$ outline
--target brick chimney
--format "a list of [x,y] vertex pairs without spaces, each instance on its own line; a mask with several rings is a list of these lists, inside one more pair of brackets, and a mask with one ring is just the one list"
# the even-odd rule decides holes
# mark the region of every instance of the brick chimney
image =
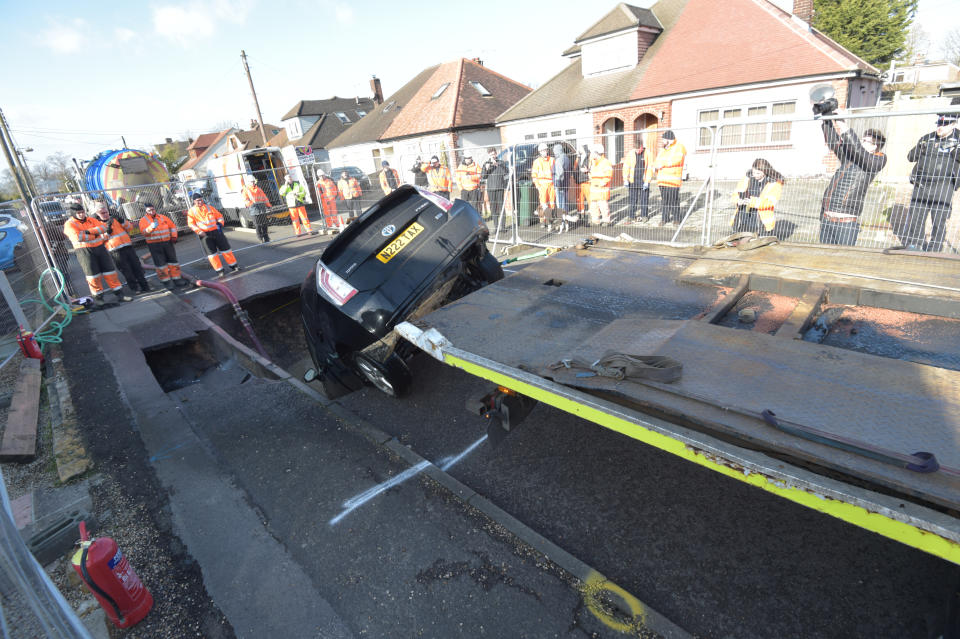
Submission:
[[811,23],[814,11],[813,7],[814,3],[813,0],[793,0],[793,14],[807,23]]
[[474,58],[473,57],[472,62],[473,62],[479,66],[483,66],[483,61],[478,57]]
[[250,123],[250,129],[253,130],[258,130],[258,125],[259,127],[257,120],[251,118]]
[[381,84],[380,80],[374,75],[370,81],[370,85],[371,91],[373,95],[373,100],[377,106],[383,103],[383,96]]

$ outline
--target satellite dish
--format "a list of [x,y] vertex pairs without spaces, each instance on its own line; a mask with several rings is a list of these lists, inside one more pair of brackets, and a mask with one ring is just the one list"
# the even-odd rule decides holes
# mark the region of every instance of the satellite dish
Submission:
[[812,103],[818,103],[834,97],[835,91],[832,85],[828,84],[818,84],[810,89],[809,96]]

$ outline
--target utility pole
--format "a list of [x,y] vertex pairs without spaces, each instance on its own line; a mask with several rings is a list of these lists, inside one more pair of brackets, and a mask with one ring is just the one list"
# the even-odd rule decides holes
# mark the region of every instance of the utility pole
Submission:
[[123,148],[127,148],[127,144],[124,136],[121,136],[122,144],[123,144]]
[[267,138],[265,132],[263,120],[260,108],[252,79],[247,61],[247,58],[244,50],[241,50],[241,56],[242,62],[245,70],[255,106],[264,147],[267,147]]
[[[0,111],[0,123],[5,139],[9,141],[9,151],[13,152],[14,165],[11,165],[11,170],[15,175],[19,172],[19,176],[26,188],[26,192],[32,197],[39,196],[35,188],[31,191],[30,186],[32,181],[32,177],[20,161],[20,157],[8,128],[7,121],[1,109]],[[24,198],[25,203],[29,201],[29,198]]]
[[0,133],[0,144],[3,148],[3,151],[21,197],[25,204],[29,204],[31,200],[30,192],[23,182],[22,177],[12,156],[7,141],[9,135],[4,121],[0,117],[0,129],[2,129],[2,133]]

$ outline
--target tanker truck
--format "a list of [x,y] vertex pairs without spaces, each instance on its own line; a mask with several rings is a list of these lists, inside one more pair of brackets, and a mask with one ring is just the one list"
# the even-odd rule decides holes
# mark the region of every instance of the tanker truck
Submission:
[[157,157],[144,151],[125,148],[118,150],[110,150],[100,153],[90,161],[82,164],[74,161],[81,190],[85,192],[91,206],[102,200],[118,215],[133,221],[142,216],[144,204],[153,204],[159,211],[171,216],[180,225],[185,199],[177,192],[181,188],[178,183],[172,182],[166,167]]

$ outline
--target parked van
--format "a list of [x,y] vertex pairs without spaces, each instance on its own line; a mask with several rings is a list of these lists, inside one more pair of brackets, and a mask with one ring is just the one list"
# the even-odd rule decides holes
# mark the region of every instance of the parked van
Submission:
[[303,183],[308,193],[307,203],[311,203],[310,189],[300,173],[299,167],[285,167],[279,147],[268,147],[235,152],[212,159],[208,164],[208,168],[213,174],[215,187],[223,215],[228,222],[236,222],[245,228],[251,228],[255,225],[252,212],[245,207],[242,192],[244,177],[253,177],[270,200],[270,213],[282,217],[287,215],[287,209],[283,199],[279,195],[279,189],[288,173]]

